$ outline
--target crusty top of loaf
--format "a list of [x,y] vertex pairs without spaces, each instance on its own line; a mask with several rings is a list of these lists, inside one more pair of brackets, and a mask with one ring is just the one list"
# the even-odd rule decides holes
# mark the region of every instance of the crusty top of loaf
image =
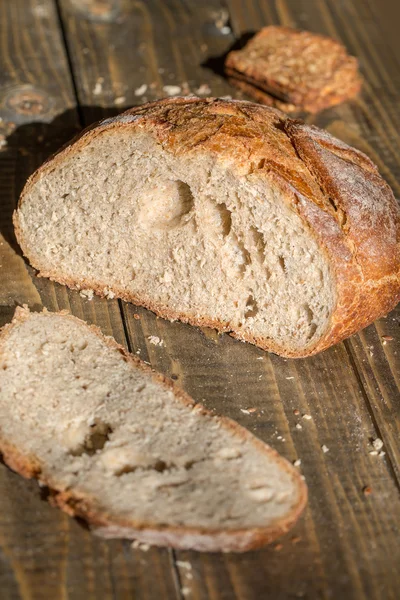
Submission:
[[177,155],[197,152],[214,154],[237,174],[259,182],[265,180],[279,187],[291,209],[300,215],[329,256],[337,286],[337,304],[328,333],[310,353],[323,349],[366,325],[395,306],[400,296],[399,270],[400,266],[399,240],[400,228],[399,208],[391,190],[367,156],[333,137],[327,132],[288,117],[276,109],[248,102],[210,98],[182,97],[163,100],[133,108],[116,117],[105,120],[87,129],[75,140],[34,174],[26,186],[21,198],[21,203],[36,180],[71,152],[75,152],[105,131],[128,127],[138,131],[150,132],[165,149]]
[[196,98],[179,98],[150,104],[130,110],[118,117],[106,120],[105,124],[117,123],[124,124],[134,122],[137,127],[151,128],[161,142],[177,154],[200,150],[215,153],[231,163],[233,168],[245,174],[256,173],[261,177],[280,179],[287,190],[290,185],[292,195],[291,201],[296,205],[296,197],[302,196],[311,201],[331,219],[332,230],[338,227],[346,236],[348,248],[363,245],[363,270],[368,269],[368,276],[379,278],[399,270],[399,256],[396,237],[400,231],[399,211],[391,189],[380,176],[376,167],[367,156],[333,137],[327,132],[299,121],[292,120],[276,110],[249,102],[217,100],[200,100]]

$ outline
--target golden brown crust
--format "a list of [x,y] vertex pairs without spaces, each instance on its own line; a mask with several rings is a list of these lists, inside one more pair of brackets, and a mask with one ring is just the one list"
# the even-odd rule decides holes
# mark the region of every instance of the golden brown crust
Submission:
[[[44,465],[34,456],[25,456],[8,440],[4,439],[0,430],[0,451],[6,464],[12,469],[27,478],[36,478],[42,484],[49,488],[49,500],[51,504],[58,507],[71,516],[77,516],[85,519],[98,534],[107,537],[121,537],[134,538],[157,545],[169,545],[176,548],[205,550],[210,551],[225,551],[240,552],[264,546],[290,529],[298,519],[307,502],[307,487],[296,469],[273,449],[259,440],[248,431],[227,417],[217,417],[201,405],[195,403],[193,399],[166,377],[156,373],[136,356],[130,354],[112,338],[104,336],[99,328],[93,325],[88,325],[79,319],[64,312],[58,313],[86,327],[96,334],[109,348],[116,349],[123,355],[124,359],[135,367],[152,374],[155,381],[172,390],[177,399],[200,414],[209,416],[223,427],[232,431],[234,435],[252,443],[258,451],[274,458],[279,464],[281,469],[289,473],[298,491],[298,500],[285,518],[278,519],[265,528],[253,528],[238,530],[167,526],[162,527],[151,523],[137,522],[120,518],[104,511],[99,504],[100,500],[92,498],[78,490],[64,490],[55,479],[48,476]],[[0,330],[0,358],[1,346],[13,328],[29,317],[29,310],[25,308],[17,308],[12,323],[5,326]]]
[[238,81],[233,83],[264,104],[274,105],[273,98],[286,104],[286,111],[292,112],[291,106],[314,113],[352,97],[358,93],[361,87],[361,80],[356,59],[348,55],[345,48],[338,42],[330,38],[309,32],[278,26],[270,26],[262,29],[249,41],[243,49],[230,52],[225,63],[227,74]]
[[287,113],[298,113],[300,109],[293,104],[285,102],[268,93],[257,85],[251,83],[249,79],[233,71],[226,69],[227,78],[229,83],[234,86],[257,102],[266,106],[272,107]]
[[215,327],[221,331],[230,331],[236,337],[285,356],[302,357],[314,354],[354,333],[394,307],[400,299],[399,210],[390,188],[379,175],[375,166],[365,155],[334,138],[326,132],[289,118],[277,110],[247,102],[191,98],[174,98],[140,106],[92,127],[37,171],[28,181],[21,196],[19,206],[23,203],[32,185],[50,169],[54,169],[68,154],[78,152],[97,135],[110,134],[122,128],[151,132],[166,150],[177,155],[199,152],[215,155],[238,175],[275,186],[281,190],[287,203],[302,219],[327,255],[336,285],[336,305],[324,336],[301,350],[285,347],[269,339],[254,337],[233,328],[229,323],[216,322],[206,314],[200,318],[190,314],[175,313],[145,297],[133,295],[125,290],[110,287],[108,282],[72,280],[35,260],[34,250],[26,247],[19,224],[18,211],[14,214],[16,235],[24,253],[41,274],[74,288],[88,288],[103,296],[105,286],[118,297],[145,306],[160,316],[172,320],[178,319],[196,325]]

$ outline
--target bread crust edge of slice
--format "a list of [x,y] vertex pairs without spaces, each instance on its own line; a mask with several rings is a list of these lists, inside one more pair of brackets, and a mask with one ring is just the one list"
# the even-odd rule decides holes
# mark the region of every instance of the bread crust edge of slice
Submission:
[[[163,375],[156,372],[137,357],[132,355],[111,337],[105,336],[97,326],[90,325],[65,311],[52,313],[46,310],[42,311],[52,315],[62,315],[78,323],[97,335],[110,349],[118,350],[125,361],[132,366],[152,375],[153,380],[157,382],[163,387],[173,391],[176,398],[187,406],[192,406],[197,412],[208,416],[238,437],[250,441],[257,450],[273,458],[283,470],[289,473],[298,491],[298,500],[286,517],[277,519],[265,527],[237,529],[215,529],[169,526],[162,527],[155,524],[135,522],[114,517],[96,505],[95,500],[78,490],[61,490],[56,480],[44,475],[40,460],[35,456],[21,453],[13,443],[2,436],[0,426],[0,455],[7,466],[17,473],[28,479],[34,478],[49,489],[49,502],[71,516],[83,518],[97,535],[107,538],[117,538],[124,537],[162,546],[167,545],[176,549],[188,549],[215,552],[241,552],[256,549],[266,545],[287,532],[296,522],[305,508],[308,496],[307,487],[302,477],[295,467],[275,450],[230,418],[216,416],[195,401],[172,381]],[[17,307],[12,322],[0,327],[0,359],[2,356],[2,347],[11,330],[29,317],[30,309]]]
[[280,110],[286,114],[291,115],[293,119],[298,114],[304,112],[312,114],[316,114],[324,110],[354,99],[359,93],[361,89],[361,80],[348,89],[346,95],[336,94],[334,92],[320,103],[308,104],[295,103],[291,101],[286,102],[267,90],[267,85],[260,86],[257,80],[242,75],[241,72],[226,68],[225,72],[228,82],[255,101],[267,106]]

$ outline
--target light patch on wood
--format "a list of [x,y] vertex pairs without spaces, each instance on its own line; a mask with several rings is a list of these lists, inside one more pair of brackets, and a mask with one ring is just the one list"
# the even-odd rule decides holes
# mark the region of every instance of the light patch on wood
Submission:
[[0,291],[0,306],[10,306],[26,304],[31,308],[43,305],[39,294],[29,274],[23,258],[16,253],[16,252],[0,233],[0,278],[1,282]]

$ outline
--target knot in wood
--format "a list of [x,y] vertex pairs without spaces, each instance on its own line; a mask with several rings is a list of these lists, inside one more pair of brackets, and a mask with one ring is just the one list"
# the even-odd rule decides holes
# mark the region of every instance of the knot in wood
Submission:
[[34,116],[45,114],[49,108],[49,103],[48,99],[43,92],[33,89],[24,89],[18,88],[11,91],[6,100],[6,104],[8,108],[19,115]]

